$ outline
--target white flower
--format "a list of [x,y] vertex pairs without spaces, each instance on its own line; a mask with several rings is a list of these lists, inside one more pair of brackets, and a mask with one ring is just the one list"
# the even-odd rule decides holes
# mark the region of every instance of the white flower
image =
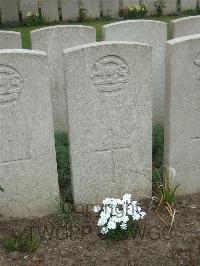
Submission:
[[102,203],[104,204],[102,205],[109,205],[113,203],[113,198],[105,198]]
[[108,230],[109,231],[107,227],[102,227],[101,230],[101,234],[107,234]]
[[129,203],[131,202],[131,194],[125,194],[123,197],[123,202],[126,203],[126,202]]
[[134,212],[134,214],[132,216],[133,220],[138,220],[142,217],[139,216],[141,215],[136,212]]
[[171,173],[169,173],[171,178],[175,178],[176,174],[176,170],[172,167],[169,167],[169,172]]
[[116,223],[112,220],[111,219],[108,223],[107,227],[109,228],[107,229],[116,229]]
[[110,213],[102,211],[100,215],[100,216],[102,219],[106,219],[106,220],[110,218]]
[[129,217],[125,215],[125,217],[124,215],[121,219],[123,223],[127,223],[129,221]]
[[101,207],[99,206],[94,206],[94,208],[92,209],[94,213],[99,213],[101,209]]
[[143,217],[146,216],[146,213],[142,211],[143,212],[140,212],[141,219],[145,218]]
[[107,222],[107,218],[105,217],[101,217],[99,220],[97,225],[100,226],[104,226]]
[[105,216],[110,217],[112,212],[112,208],[108,206],[104,206],[106,207],[103,207],[103,211],[101,212],[100,216],[104,215]]
[[134,206],[133,205],[129,205],[127,210],[127,214],[132,216],[134,212]]
[[118,223],[122,222],[122,217],[119,217],[115,216],[111,219],[115,222]]
[[127,228],[127,224],[125,223],[123,223],[120,225],[121,229],[126,230]]

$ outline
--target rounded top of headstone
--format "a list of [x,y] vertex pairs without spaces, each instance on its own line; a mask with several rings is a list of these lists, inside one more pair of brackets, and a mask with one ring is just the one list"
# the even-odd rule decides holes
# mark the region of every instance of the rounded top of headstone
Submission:
[[122,46],[127,46],[138,47],[138,46],[142,47],[147,50],[152,50],[152,48],[151,46],[144,43],[137,42],[123,41],[103,41],[101,42],[91,43],[78,46],[66,49],[63,52],[63,54],[69,54],[69,53],[83,49],[88,49],[93,47],[97,47],[108,46],[112,47],[121,45]]
[[38,51],[36,50],[20,49],[0,49],[0,55],[7,54],[14,55],[12,54],[28,55],[42,56],[46,57],[47,56],[45,52]]
[[147,25],[151,23],[151,24],[160,25],[166,26],[167,24],[168,23],[152,20],[125,20],[127,21],[122,21],[108,24],[103,26],[104,29],[111,27],[128,24],[132,25],[136,24],[134,25],[143,24],[147,24]]
[[7,34],[8,36],[8,34],[12,35],[21,36],[21,33],[13,31],[8,31],[0,30],[0,34]]
[[167,41],[167,44],[174,45],[178,44],[182,44],[183,43],[192,40],[190,41],[195,40],[199,40],[200,38],[200,34],[192,34],[194,35],[189,35],[180,37]]
[[193,20],[200,19],[200,15],[196,15],[198,16],[190,16],[177,19],[171,21],[170,23],[183,22],[181,21]]
[[35,30],[31,31],[31,35],[33,33],[37,33],[45,31],[60,30],[64,30],[62,29],[70,30],[83,29],[94,30],[95,32],[95,28],[93,27],[81,25],[58,25],[56,26],[52,26],[40,28]]

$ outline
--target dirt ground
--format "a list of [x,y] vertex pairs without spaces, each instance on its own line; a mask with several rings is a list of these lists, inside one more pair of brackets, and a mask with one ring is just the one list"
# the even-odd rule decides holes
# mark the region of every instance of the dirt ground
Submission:
[[[94,215],[83,213],[75,214],[75,230],[71,233],[63,228],[55,226],[52,217],[48,217],[41,219],[31,220],[11,220],[6,222],[0,221],[0,266],[9,265],[68,265],[88,265],[112,265],[157,265],[155,266],[164,265],[168,266],[173,265],[200,265],[200,194],[197,194],[178,198],[175,208],[177,212],[175,216],[175,221],[172,229],[169,233],[169,228],[164,225],[153,210],[149,211],[150,202],[143,203],[142,205],[148,215],[139,225],[139,230],[135,238],[128,239],[117,242],[109,242],[99,237],[96,224],[98,218]],[[40,246],[34,254],[30,254],[18,252],[9,252],[5,250],[2,245],[4,239],[9,237],[12,233],[23,228],[25,228],[37,234],[41,241]],[[161,215],[168,223],[165,211]]]

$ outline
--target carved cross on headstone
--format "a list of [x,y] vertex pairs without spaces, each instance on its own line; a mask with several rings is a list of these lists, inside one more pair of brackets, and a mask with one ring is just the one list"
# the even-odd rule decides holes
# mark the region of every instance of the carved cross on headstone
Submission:
[[105,153],[110,153],[111,157],[112,168],[113,172],[111,181],[113,182],[111,183],[116,183],[116,169],[115,154],[116,152],[121,150],[128,149],[129,151],[130,147],[128,146],[118,146],[114,144],[113,139],[114,138],[113,129],[111,129],[109,130],[111,141],[111,143],[109,147],[107,148],[101,149],[97,149],[96,152]]

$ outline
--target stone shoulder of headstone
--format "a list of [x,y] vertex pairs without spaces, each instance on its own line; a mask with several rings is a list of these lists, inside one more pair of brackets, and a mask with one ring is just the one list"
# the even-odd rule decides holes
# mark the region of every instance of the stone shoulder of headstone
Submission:
[[194,40],[200,39],[200,34],[193,34],[189,35],[183,36],[169,40],[165,43],[168,45],[168,44],[172,45],[176,45],[181,44],[179,45],[184,45],[184,42],[186,42],[190,40],[191,41],[196,41]]
[[170,26],[171,34],[172,38],[176,38],[187,35],[198,34],[200,33],[200,15],[196,15],[198,16],[193,16],[185,17],[173,20],[170,22]]
[[[155,25],[157,30],[158,26],[164,33],[167,40],[167,23],[153,20],[127,20],[125,21],[117,22],[108,24],[103,26],[102,28],[103,32],[103,39],[105,40],[109,40],[109,37],[112,38],[110,35],[110,32],[115,30],[117,29],[121,30],[119,26],[123,27],[123,36],[125,33],[128,35],[124,37],[123,37],[124,41],[126,37],[129,38],[131,38],[131,36],[129,36],[130,32],[129,33],[130,28],[135,26],[136,27],[139,25],[144,26],[148,29],[149,27],[149,34],[150,34],[152,30],[152,26]],[[127,26],[125,29],[124,26]],[[120,34],[119,37],[117,38],[120,38]],[[142,32],[141,33],[142,35]]]
[[70,55],[68,54],[75,52],[73,51],[78,51],[82,49],[84,50],[85,49],[92,47],[100,47],[102,45],[114,45],[112,46],[119,45],[127,45],[142,46],[148,50],[152,50],[152,47],[149,45],[145,44],[141,42],[125,41],[100,41],[102,42],[91,43],[87,44],[79,45],[75,47],[68,48],[63,50],[63,55]]
[[0,144],[0,175],[1,185],[5,189],[0,198],[0,212],[5,218],[14,217],[24,218],[39,217],[49,215],[55,211],[55,198],[59,196],[58,183],[58,176],[57,172],[55,146],[50,89],[49,70],[47,62],[47,56],[44,52],[31,50],[17,49],[1,49],[0,54],[0,128],[1,133]]
[[8,54],[13,55],[11,54],[22,55],[27,55],[35,57],[36,56],[41,56],[39,57],[44,56],[42,57],[47,58],[47,54],[45,52],[36,50],[22,49],[1,49],[0,52],[0,54]]
[[173,180],[174,185],[180,184],[179,193],[180,194],[196,193],[200,191],[199,173],[200,173],[199,157],[200,143],[200,125],[199,121],[200,111],[199,105],[200,93],[199,89],[200,83],[200,34],[195,34],[177,38],[167,41],[166,46],[166,85],[165,118],[165,135],[164,164],[172,167],[176,169],[176,176]]
[[0,31],[0,49],[20,49],[22,48],[22,44],[21,33],[16,32],[12,31]]
[[65,88],[69,119],[69,135],[73,190],[75,204],[96,204],[101,202],[106,197],[120,197],[125,191],[129,191],[138,199],[152,194],[151,183],[148,178],[151,179],[152,167],[152,85],[151,81],[152,61],[152,47],[148,45],[134,42],[122,42],[101,42],[84,45],[64,50],[65,82]]
[[[42,51],[48,52],[48,48],[50,44],[51,39],[54,39],[57,32],[67,30],[72,31],[80,30],[84,32],[84,37],[86,40],[88,35],[88,39],[96,39],[96,29],[93,27],[81,25],[57,25],[59,26],[54,26],[46,27],[31,31],[30,33],[31,37],[32,48],[35,49],[44,50]],[[75,34],[74,37],[75,38],[76,38]]]

